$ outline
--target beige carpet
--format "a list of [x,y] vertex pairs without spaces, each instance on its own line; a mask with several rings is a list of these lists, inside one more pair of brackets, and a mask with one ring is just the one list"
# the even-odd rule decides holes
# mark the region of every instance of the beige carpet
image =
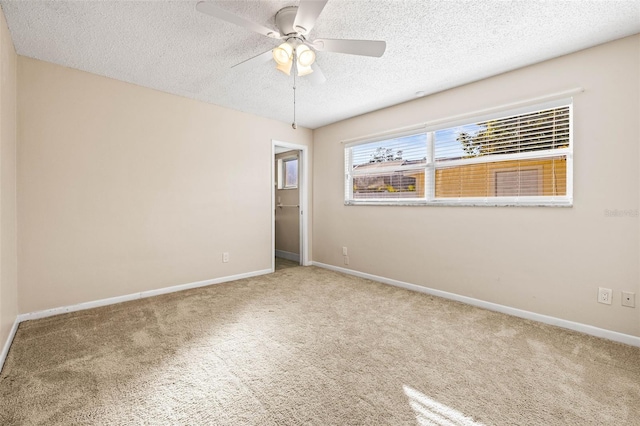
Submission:
[[131,425],[145,424],[170,425],[348,425],[441,425],[640,425],[640,348],[635,348],[313,267],[282,269],[274,274],[111,306],[22,323],[0,377],[0,424]]
[[275,260],[275,270],[278,271],[282,269],[283,269],[300,266],[299,262],[297,262],[290,260],[278,257],[276,257]]

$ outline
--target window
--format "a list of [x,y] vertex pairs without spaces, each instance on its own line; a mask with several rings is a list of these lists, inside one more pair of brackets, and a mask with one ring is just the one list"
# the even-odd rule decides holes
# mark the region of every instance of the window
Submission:
[[278,159],[278,189],[296,189],[298,186],[298,157],[289,157],[291,158]]
[[425,178],[426,152],[426,134],[411,134],[391,139],[387,139],[376,142],[361,144],[349,149],[350,173],[351,178],[349,184],[351,188],[350,195],[355,200],[422,199],[425,194],[424,184]]
[[346,175],[345,204],[451,204],[474,205],[570,205],[572,201],[571,186],[572,167],[571,102],[564,100],[532,108],[432,127],[428,126],[390,136],[345,145],[345,169]]
[[295,159],[290,159],[284,160],[284,176],[285,176],[284,180],[285,184],[284,183],[284,188],[297,188],[298,184],[298,158],[293,158]]

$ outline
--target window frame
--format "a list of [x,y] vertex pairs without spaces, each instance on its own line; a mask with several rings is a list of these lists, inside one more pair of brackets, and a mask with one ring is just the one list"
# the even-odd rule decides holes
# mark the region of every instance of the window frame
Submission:
[[[573,99],[566,97],[509,109],[497,110],[484,114],[470,114],[463,117],[449,120],[445,119],[397,130],[357,139],[344,143],[344,156],[345,176],[344,205],[392,205],[415,206],[548,206],[571,207],[573,203],[573,139],[574,135],[573,110]],[[559,107],[568,107],[569,127],[569,146],[564,148],[495,155],[490,155],[447,161],[435,161],[435,147],[434,136],[437,131],[455,127],[531,113]],[[514,160],[527,160],[561,158],[566,158],[566,195],[546,196],[530,196],[446,197],[435,197],[436,179],[436,171],[447,168],[475,164],[508,162]],[[424,168],[425,191],[424,198],[354,198],[353,185],[354,174],[351,154],[354,147],[418,134],[426,134],[427,156]]]

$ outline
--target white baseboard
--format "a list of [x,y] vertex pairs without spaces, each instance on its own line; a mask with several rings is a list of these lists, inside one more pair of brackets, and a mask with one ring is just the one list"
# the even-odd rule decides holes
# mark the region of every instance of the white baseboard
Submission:
[[289,252],[280,250],[275,250],[275,257],[283,258],[289,260],[294,261],[299,263],[300,262],[300,258],[299,254]]
[[640,337],[630,335],[575,322],[506,306],[473,298],[409,283],[362,272],[331,265],[318,262],[311,262],[314,266],[368,279],[374,281],[399,287],[406,289],[452,300],[494,311],[563,328],[581,332],[590,335],[626,344],[633,346],[640,347]]
[[11,345],[16,334],[19,323],[18,318],[16,318],[10,331],[6,341],[0,353],[0,373],[3,367]]
[[232,281],[272,273],[271,268],[262,270],[207,280],[184,284],[136,293],[108,298],[61,307],[18,315],[18,322],[43,318],[61,314],[83,310],[125,302],[169,293]]

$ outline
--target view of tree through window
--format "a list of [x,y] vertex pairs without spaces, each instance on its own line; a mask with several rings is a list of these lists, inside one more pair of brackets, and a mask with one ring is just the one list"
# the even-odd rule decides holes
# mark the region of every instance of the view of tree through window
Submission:
[[461,145],[466,158],[487,155],[495,155],[553,149],[569,146],[569,128],[568,107],[554,109],[540,111],[499,120],[492,120],[478,123],[473,126],[467,126],[457,133],[456,141]]

